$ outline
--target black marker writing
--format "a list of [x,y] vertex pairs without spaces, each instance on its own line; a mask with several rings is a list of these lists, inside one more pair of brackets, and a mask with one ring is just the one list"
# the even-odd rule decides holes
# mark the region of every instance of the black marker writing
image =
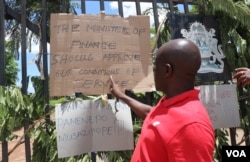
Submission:
[[57,54],[53,54],[52,56],[51,65],[60,64],[65,64],[73,62],[91,61],[93,60],[93,58],[92,54],[88,54],[76,55],[68,55],[64,54],[64,55]]
[[74,40],[73,42],[72,40],[71,47],[72,49],[77,48],[84,48],[99,49],[116,49],[117,44],[114,42],[109,42],[93,41],[86,41]]
[[80,69],[78,74],[81,75],[92,75],[90,76],[97,75],[115,75],[119,74],[120,69],[89,69],[83,68],[85,69]]
[[105,61],[115,61],[119,62],[130,61],[140,61],[141,59],[140,55],[138,54],[126,54],[118,53],[114,53],[112,54],[103,54],[102,60]]
[[127,27],[121,26],[104,25],[87,25],[86,31],[89,32],[89,31],[94,32],[105,32],[116,33],[129,34],[129,29]]

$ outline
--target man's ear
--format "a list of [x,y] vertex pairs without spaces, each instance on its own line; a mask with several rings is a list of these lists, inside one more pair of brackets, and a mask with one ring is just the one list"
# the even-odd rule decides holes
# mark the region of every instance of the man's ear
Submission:
[[173,72],[173,68],[171,64],[165,64],[166,69],[165,67],[166,71],[165,72],[166,74],[166,76],[171,76]]

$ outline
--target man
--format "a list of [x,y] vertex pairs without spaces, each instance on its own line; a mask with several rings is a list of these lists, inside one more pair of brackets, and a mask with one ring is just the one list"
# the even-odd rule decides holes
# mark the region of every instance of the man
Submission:
[[125,95],[124,93],[111,77],[111,82],[110,89],[112,94],[117,98],[122,100],[131,107],[134,112],[143,118],[146,117],[143,124],[140,137],[137,144],[132,157],[131,162],[209,162],[213,161],[214,140],[214,131],[208,115],[203,105],[198,98],[199,91],[194,88],[195,77],[201,64],[201,58],[198,47],[191,41],[184,39],[176,39],[170,41],[159,48],[156,57],[154,71],[155,85],[157,90],[161,91],[165,94],[154,108],[139,102]]

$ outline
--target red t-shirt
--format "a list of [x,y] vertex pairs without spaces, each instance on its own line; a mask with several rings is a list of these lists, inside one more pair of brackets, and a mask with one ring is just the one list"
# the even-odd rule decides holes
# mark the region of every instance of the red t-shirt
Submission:
[[134,151],[131,162],[213,162],[214,138],[214,131],[209,117],[203,105],[198,98],[199,90],[192,90],[168,99],[163,97],[152,111],[148,115],[145,120],[142,127],[141,135]]

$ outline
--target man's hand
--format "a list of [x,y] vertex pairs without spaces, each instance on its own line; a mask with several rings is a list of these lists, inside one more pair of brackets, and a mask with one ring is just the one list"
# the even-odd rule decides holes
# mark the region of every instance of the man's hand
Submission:
[[140,117],[141,117],[143,120],[146,116],[150,111],[152,107],[152,106],[142,103],[126,95],[119,85],[115,83],[111,75],[110,78],[110,82],[111,80],[110,87],[110,91],[116,99],[120,99],[128,105],[131,109],[134,112]]
[[118,84],[115,83],[111,75],[110,77],[110,82],[111,80],[110,87],[110,91],[112,94],[112,95],[118,99],[119,99],[125,96],[124,90],[123,92],[121,88]]
[[250,83],[250,69],[248,68],[238,68],[234,70],[237,72],[233,75],[233,79],[237,79],[237,84],[242,86],[243,87]]

